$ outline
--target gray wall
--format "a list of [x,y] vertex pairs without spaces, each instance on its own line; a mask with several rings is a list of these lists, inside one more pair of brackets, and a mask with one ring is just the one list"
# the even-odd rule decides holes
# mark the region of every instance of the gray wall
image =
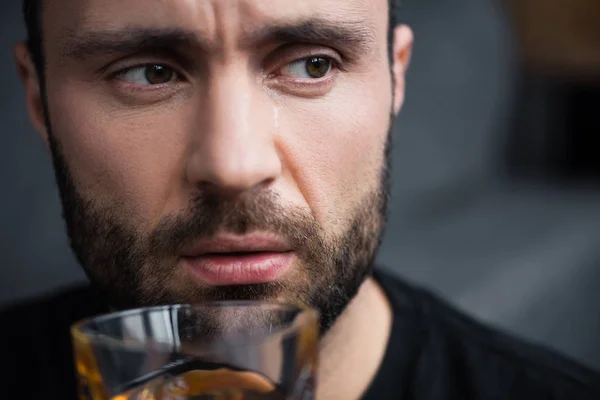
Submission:
[[[533,185],[514,185],[499,179],[497,172],[501,165],[499,146],[509,125],[511,101],[514,91],[515,71],[511,30],[496,0],[406,0],[401,19],[412,25],[416,33],[416,44],[412,67],[409,73],[407,101],[398,125],[395,142],[394,187],[390,225],[380,256],[382,264],[409,279],[430,286],[456,304],[484,320],[554,347],[600,369],[600,296],[595,288],[600,281],[600,234],[600,208],[596,193],[566,190]],[[23,104],[23,94],[12,63],[11,44],[24,36],[17,0],[4,0],[0,6],[0,106],[0,179],[2,183],[0,202],[0,304],[46,292],[84,278],[67,247],[50,163],[41,142],[29,125]]]

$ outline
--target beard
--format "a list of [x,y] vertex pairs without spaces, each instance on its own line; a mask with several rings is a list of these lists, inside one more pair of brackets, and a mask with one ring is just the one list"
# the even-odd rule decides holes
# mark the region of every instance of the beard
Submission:
[[[357,293],[363,282],[371,275],[375,255],[380,245],[386,220],[390,183],[389,175],[391,144],[391,133],[387,138],[384,161],[376,188],[364,196],[345,220],[341,234],[333,235],[325,231],[311,213],[302,208],[284,207],[277,194],[266,190],[250,190],[234,198],[214,193],[195,193],[185,208],[174,214],[165,216],[151,230],[135,220],[118,204],[101,204],[77,188],[56,136],[50,133],[49,142],[67,230],[72,250],[96,289],[117,309],[123,309],[146,306],[232,300],[275,300],[316,309],[320,315],[320,326],[323,333],[327,331]],[[295,254],[296,261],[284,278],[276,282],[246,285],[212,287],[200,284],[185,274],[178,260],[182,250],[202,239],[224,232],[242,235],[255,231],[265,231],[279,235],[289,243]]]

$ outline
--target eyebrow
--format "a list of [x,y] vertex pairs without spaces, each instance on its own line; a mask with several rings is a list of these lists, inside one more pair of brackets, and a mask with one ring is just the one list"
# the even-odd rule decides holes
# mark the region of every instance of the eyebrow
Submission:
[[375,30],[367,21],[361,20],[332,21],[324,19],[313,18],[293,24],[268,25],[258,30],[243,35],[242,44],[248,46],[258,45],[266,43],[277,42],[295,42],[326,43],[343,43],[350,46],[357,46],[366,48],[370,48],[375,42]]
[[142,52],[156,50],[174,49],[192,45],[201,46],[200,40],[194,33],[179,29],[128,28],[127,28],[122,30],[100,31],[70,31],[65,34],[62,55],[65,58],[80,60],[100,55],[114,53],[121,53]]
[[[130,27],[119,30],[101,31],[72,30],[67,32],[63,35],[64,44],[62,53],[63,57],[80,60],[100,55],[115,53],[125,54],[135,52],[170,51],[183,48],[194,48],[206,51],[219,45],[203,37],[196,31],[179,28],[159,28]],[[323,19],[314,18],[294,23],[274,24],[252,31],[243,32],[239,44],[248,48],[276,42],[289,43],[303,43],[336,44],[343,46],[354,53],[370,51],[375,43],[375,29],[366,21],[331,21]]]

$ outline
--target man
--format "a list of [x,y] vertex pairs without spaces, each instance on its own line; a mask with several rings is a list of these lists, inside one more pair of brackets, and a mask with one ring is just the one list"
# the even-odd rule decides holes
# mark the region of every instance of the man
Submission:
[[394,25],[392,4],[385,0],[28,0],[25,5],[30,42],[16,46],[15,53],[32,120],[52,155],[72,248],[97,291],[82,289],[6,312],[1,321],[15,327],[1,342],[13,374],[3,386],[19,391],[19,398],[69,399],[75,396],[68,328],[72,321],[109,310],[146,305],[233,299],[281,300],[319,309],[323,333],[317,400],[383,399],[599,399],[598,376],[567,360],[480,326],[431,295],[372,268],[384,225],[389,186],[388,175],[391,122],[401,108],[404,97],[404,78],[411,54],[412,34],[408,27]]

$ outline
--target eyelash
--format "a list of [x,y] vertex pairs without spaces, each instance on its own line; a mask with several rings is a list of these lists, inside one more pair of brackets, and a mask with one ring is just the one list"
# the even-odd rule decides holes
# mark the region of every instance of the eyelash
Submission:
[[[293,64],[303,61],[307,61],[314,58],[322,58],[328,60],[331,64],[331,68],[329,74],[336,70],[342,70],[342,63],[335,58],[330,55],[324,54],[313,54],[315,55],[310,55],[299,58],[294,59],[288,62],[283,66],[278,68],[277,70],[280,70]],[[309,81],[320,81],[327,78],[320,78],[318,79],[309,79]],[[273,75],[275,74],[270,74]]]
[[[162,62],[149,62],[145,63],[142,63],[122,68],[117,71],[110,74],[109,76],[109,80],[119,82],[119,85],[123,85],[125,86],[139,88],[139,90],[156,90],[175,83],[185,80],[185,75],[181,73],[179,68],[173,67],[168,63]],[[147,68],[154,66],[160,66],[168,69],[174,73],[175,77],[174,81],[163,84],[149,85],[142,85],[128,82],[120,78],[133,70]]]

